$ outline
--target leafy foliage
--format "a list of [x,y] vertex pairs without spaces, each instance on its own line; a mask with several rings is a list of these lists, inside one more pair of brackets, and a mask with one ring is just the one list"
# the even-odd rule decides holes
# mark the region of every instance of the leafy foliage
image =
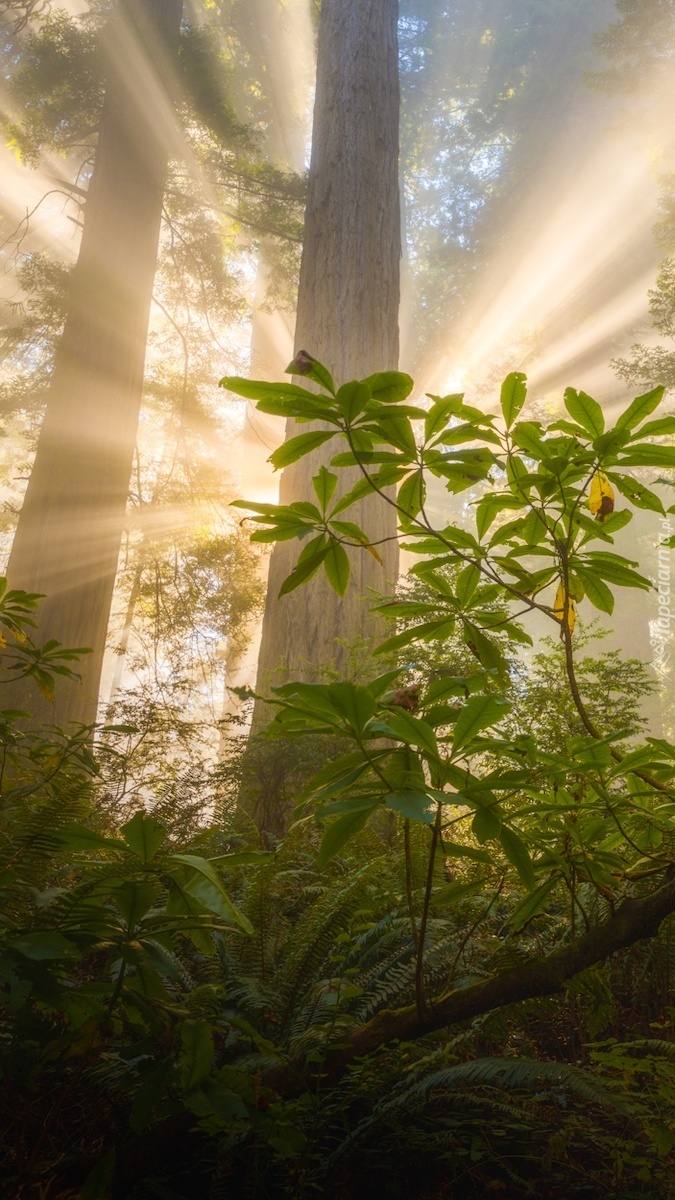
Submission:
[[[405,703],[400,670],[384,674],[369,684],[287,684],[275,690],[278,712],[269,733],[286,737],[325,733],[347,741],[346,755],[320,773],[304,806],[328,823],[319,861],[326,862],[382,806],[411,820],[434,825],[438,835],[451,824],[468,821],[479,844],[497,844],[529,892],[542,880],[568,884],[577,871],[614,895],[613,871],[624,872],[626,864],[614,852],[617,846],[643,849],[670,836],[668,818],[650,817],[646,836],[643,781],[648,774],[648,788],[667,790],[672,771],[665,745],[654,742],[623,757],[614,746],[622,731],[599,732],[580,694],[573,658],[574,615],[582,601],[611,613],[614,587],[651,588],[634,563],[611,550],[612,534],[632,519],[630,507],[614,512],[614,487],[634,505],[664,511],[659,497],[645,489],[638,493],[623,472],[637,466],[675,466],[675,449],[645,439],[669,431],[669,422],[646,421],[663,398],[663,387],[637,398],[607,432],[601,407],[587,394],[567,388],[564,400],[569,416],[545,428],[538,421],[518,420],[526,395],[524,375],[509,375],[501,390],[502,429],[494,417],[466,404],[462,396],[431,397],[428,409],[405,403],[413,382],[392,373],[333,388],[321,398],[300,387],[224,379],[223,386],[258,400],[261,408],[307,422],[321,415],[323,430],[291,439],[294,457],[309,453],[317,439],[339,438],[349,448],[334,455],[333,467],[359,466],[362,480],[331,507],[337,476],[323,467],[313,483],[323,508],[302,500],[286,506],[253,505],[254,540],[303,539],[307,543],[282,591],[298,586],[323,566],[333,587],[342,593],[348,582],[348,549],[371,549],[367,533],[341,519],[355,499],[371,491],[396,507],[405,546],[419,557],[412,571],[430,590],[426,601],[398,599],[381,605],[381,611],[409,619],[403,631],[386,640],[379,652],[397,652],[416,641],[447,639],[456,629],[481,670],[462,678],[445,674]],[[532,642],[516,618],[528,612],[541,612],[561,628],[571,702],[577,709],[584,732],[557,754],[541,749],[525,732],[511,741],[500,730],[510,707],[504,695],[509,669],[495,632],[517,644]],[[440,478],[452,494],[487,484],[475,502],[475,533],[460,527],[434,528],[425,508],[426,476]],[[563,848],[570,820],[575,827],[575,851]],[[442,573],[449,563],[462,568],[452,582]],[[334,562],[339,550],[343,567],[337,577]],[[396,501],[384,490],[397,483]],[[469,449],[446,449],[470,441]],[[424,427],[418,440],[413,421]],[[506,509],[509,520],[494,523]]]
[[[390,1146],[403,1181],[426,1153],[419,1195],[504,1190],[526,1197],[549,1164],[552,1197],[598,1190],[619,1198],[624,1179],[669,1193],[671,1053],[657,1044],[671,1020],[649,952],[630,944],[655,931],[672,906],[674,748],[662,738],[639,739],[641,718],[611,684],[649,688],[639,670],[609,654],[579,659],[588,637],[568,614],[593,612],[600,591],[651,586],[611,540],[645,498],[632,481],[633,465],[675,466],[667,429],[651,419],[663,392],[638,397],[609,431],[593,398],[569,390],[566,417],[548,426],[524,418],[525,380],[515,374],[503,385],[501,417],[483,413],[455,395],[412,406],[409,378],[388,372],[338,388],[308,355],[323,396],[292,384],[227,383],[303,423],[321,415],[337,454],[314,478],[314,501],[251,507],[258,538],[305,541],[339,590],[329,551],[350,555],[377,550],[347,516],[354,496],[374,491],[396,506],[402,534],[416,553],[411,584],[380,606],[397,625],[379,651],[393,665],[370,678],[282,684],[273,694],[277,714],[264,735],[292,750],[305,739],[335,748],[297,800],[294,827],[271,853],[257,848],[243,814],[229,815],[225,826],[160,820],[158,810],[117,813],[106,797],[116,746],[122,773],[128,728],[110,731],[98,762],[82,736],[66,755],[54,756],[63,735],[43,738],[17,792],[14,766],[3,792],[6,910],[2,947],[3,1074],[13,1177],[25,1188],[53,1178],[86,1194],[119,1196],[150,1185],[183,1195],[224,1175],[239,1188],[276,1195],[361,1194],[352,1172],[376,1172],[387,1188],[392,1174],[383,1149]],[[434,528],[423,499],[428,472],[471,499],[474,525]],[[547,618],[558,636],[523,666],[531,640],[519,621],[530,612]],[[335,503],[337,470],[357,464],[362,482]],[[31,597],[6,600],[7,620],[30,621]],[[661,932],[657,960],[672,959],[672,919]],[[441,1015],[477,998],[460,1023]],[[664,895],[656,922],[636,916]],[[623,948],[615,966],[605,966],[606,944]],[[17,670],[46,660],[29,648]],[[74,1103],[81,1114],[70,1133],[65,1121]],[[623,942],[603,940],[634,921]],[[81,1138],[101,1149],[84,1155]]]

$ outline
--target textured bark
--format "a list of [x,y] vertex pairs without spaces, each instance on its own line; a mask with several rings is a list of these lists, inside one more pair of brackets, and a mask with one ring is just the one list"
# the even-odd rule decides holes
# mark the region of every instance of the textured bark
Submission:
[[[47,594],[39,609],[38,637],[93,650],[81,663],[82,683],[60,682],[53,705],[28,702],[37,719],[62,724],[72,721],[90,723],[96,719],[100,674],[131,473],[141,396],[148,325],[169,151],[168,44],[179,32],[183,0],[124,0],[111,21],[104,42],[108,72],[95,164],[87,197],[80,255],[73,274],[67,324],[58,350],[35,461],[20,516],[8,568],[11,586]],[[10,701],[26,704],[24,687]]]
[[[333,1078],[341,1074],[353,1059],[369,1054],[393,1040],[408,1041],[526,999],[555,994],[574,976],[643,939],[657,935],[661,923],[675,911],[675,877],[672,871],[665,883],[650,896],[625,899],[607,921],[544,958],[533,958],[470,986],[450,991],[433,1000],[424,1014],[420,1015],[416,1004],[396,1010],[383,1010],[364,1025],[341,1037],[341,1046],[328,1050],[319,1068],[322,1079]],[[303,1057],[267,1069],[262,1078],[266,1085],[285,1097],[299,1094],[310,1086],[314,1070]]]
[[[338,383],[397,366],[400,239],[398,176],[399,97],[396,29],[398,0],[323,0],[320,19],[312,152],[296,325],[296,350],[303,348],[326,365]],[[385,591],[395,582],[398,560],[393,513],[371,498],[344,515],[364,526],[372,540],[394,539],[380,546],[384,567],[365,552],[351,551],[352,581],[344,598],[337,597],[321,575],[288,597],[277,600],[279,588],[297,561],[298,542],[279,542],[271,556],[268,593],[258,671],[258,689],[264,691],[282,678],[312,676],[313,667],[344,663],[345,652],[335,639],[372,638],[377,630],[364,601],[370,589]],[[280,503],[313,497],[310,478],[337,452],[337,447],[318,451],[284,471],[281,481]],[[288,422],[287,438],[311,427]],[[254,729],[270,717],[260,706],[254,717]],[[340,485],[344,491],[354,482],[345,472]]]

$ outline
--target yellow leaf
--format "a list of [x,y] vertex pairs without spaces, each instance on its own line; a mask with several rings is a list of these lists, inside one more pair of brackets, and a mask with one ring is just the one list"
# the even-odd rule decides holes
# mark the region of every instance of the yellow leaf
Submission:
[[377,560],[380,565],[383,565],[383,561],[380,555],[374,547],[368,543],[364,542],[363,544],[365,549]]
[[588,504],[591,513],[599,523],[604,523],[604,519],[614,511],[614,491],[606,476],[598,471],[591,482]]
[[6,648],[7,644],[7,642],[1,632],[0,634],[0,648]]
[[36,677],[36,683],[39,690],[46,700],[50,703],[52,703],[54,698],[54,685],[47,682]]
[[[566,595],[565,589],[562,581],[558,587],[554,601],[553,612],[554,617],[564,626],[565,620],[570,633],[573,632],[576,620],[576,608],[574,599],[568,594]],[[564,632],[561,628],[561,638]]]

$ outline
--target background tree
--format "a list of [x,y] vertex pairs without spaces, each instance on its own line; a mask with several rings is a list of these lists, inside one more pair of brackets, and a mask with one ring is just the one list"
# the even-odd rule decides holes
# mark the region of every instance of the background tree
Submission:
[[101,43],[106,61],[106,81],[94,167],[87,199],[81,249],[71,283],[66,326],[56,354],[47,407],[35,459],[12,548],[8,574],[16,586],[49,596],[40,617],[42,637],[91,648],[80,688],[65,692],[52,716],[62,725],[72,720],[89,723],[96,719],[100,673],[129,483],[141,396],[149,314],[169,153],[167,130],[159,134],[153,111],[170,115],[169,61],[177,39],[182,11],[182,0],[147,0],[140,6],[119,5]]
[[[242,277],[234,261],[245,238],[238,237],[225,267],[218,206],[234,202],[236,220],[250,238],[288,236],[294,210],[302,200],[302,186],[293,188],[290,175],[251,160],[252,139],[234,115],[224,90],[226,66],[215,47],[214,30],[186,26],[165,60],[154,98],[144,93],[152,78],[142,46],[120,16],[115,34],[108,29],[108,101],[127,141],[133,141],[134,157],[122,140],[117,158],[102,156],[108,176],[94,186],[86,208],[90,231],[99,195],[116,218],[98,225],[100,244],[91,249],[91,233],[82,246],[83,264],[68,284],[66,271],[35,254],[23,255],[18,281],[27,296],[28,319],[12,323],[7,335],[17,363],[29,364],[23,380],[4,388],[8,412],[27,405],[32,412],[49,382],[50,411],[11,562],[36,589],[56,592],[43,617],[54,636],[94,647],[83,688],[61,698],[58,709],[44,708],[45,719],[94,719],[102,656],[135,444],[149,303],[154,281],[159,308],[171,327],[181,361],[175,382],[176,449],[188,425],[196,419],[194,386],[208,391],[228,349],[221,338],[224,320],[239,321],[247,306],[242,294]],[[80,143],[88,160],[105,139],[96,126],[103,93],[100,36],[95,14],[80,26],[57,14],[30,37],[13,74],[13,92],[25,114],[9,128],[17,147],[34,162],[45,144],[61,147],[76,161]],[[127,218],[138,237],[143,223],[131,222],[126,170],[132,172],[137,191],[145,178],[153,180],[155,210],[163,217],[162,252],[163,273],[155,279],[154,258],[141,281],[136,273],[142,259],[131,249],[126,273],[121,273],[120,243]],[[120,381],[101,368],[98,383],[120,402],[101,444],[89,446],[84,466],[82,444],[96,440],[99,416],[90,403],[97,356],[107,348],[116,370],[122,362],[120,341],[134,335],[134,398],[129,409]],[[49,541],[51,557],[39,551],[47,531],[40,517],[46,487],[52,499],[63,489],[62,520],[52,502],[50,519],[61,531]],[[77,310],[90,342],[90,364],[66,348]],[[42,472],[48,475],[50,457],[64,445],[63,476],[39,483]],[[109,324],[113,292],[103,281],[107,270],[115,283],[124,320]],[[167,371],[153,383],[150,365],[149,391],[169,399]],[[59,380],[65,368],[52,369],[55,346],[57,363],[70,359],[65,401]],[[65,602],[63,589],[68,582],[82,602]],[[126,288],[136,304],[143,293],[144,315],[126,303]],[[148,123],[135,119],[139,104],[151,114]],[[169,92],[178,97],[179,121],[173,117]],[[205,198],[201,171],[209,173],[210,198]],[[96,329],[92,296],[103,307]],[[81,113],[91,113],[92,127],[82,130]],[[115,204],[115,187],[123,191],[126,206]],[[164,104],[163,130],[157,131],[156,115]],[[46,110],[41,100],[46,90],[51,100]],[[66,464],[68,452],[81,470]],[[60,339],[59,323],[66,323],[66,336]],[[84,189],[77,185],[74,193],[84,199]],[[157,175],[157,155],[164,164]],[[72,397],[82,397],[80,410]]]

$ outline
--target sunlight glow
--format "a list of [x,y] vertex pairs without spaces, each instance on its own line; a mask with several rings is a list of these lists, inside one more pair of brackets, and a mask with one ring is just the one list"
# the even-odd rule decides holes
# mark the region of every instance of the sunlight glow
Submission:
[[492,269],[478,283],[460,327],[452,333],[447,351],[441,354],[421,383],[425,391],[436,391],[450,378],[461,377],[475,386],[483,384],[493,370],[502,375],[515,368],[527,371],[532,386],[539,389],[564,382],[584,387],[587,374],[604,364],[604,382],[611,392],[618,388],[608,371],[609,360],[632,335],[631,331],[646,317],[648,288],[654,281],[658,254],[650,234],[657,217],[655,180],[648,156],[624,138],[608,137],[604,143],[556,147],[546,168],[534,182],[524,211],[520,211]]
[[[588,93],[579,102],[587,117],[549,146],[546,161],[534,163],[520,202],[509,209],[508,225],[495,237],[492,258],[475,274],[461,319],[445,331],[416,383],[421,393],[466,392],[468,401],[497,391],[499,379],[510,369],[526,370],[534,397],[547,400],[562,383],[585,387],[611,406],[620,390],[608,367],[609,359],[623,352],[647,313],[647,290],[653,282],[658,255],[649,234],[657,217],[654,165],[633,134],[607,129],[599,115],[602,106]],[[145,372],[160,392],[192,369],[191,348],[176,366],[182,321],[218,349],[219,372],[198,398],[218,420],[218,433],[206,444],[195,442],[199,467],[221,473],[235,493],[256,501],[277,501],[279,478],[267,460],[286,434],[283,420],[260,413],[217,390],[218,374],[246,373],[257,379],[279,379],[293,354],[294,318],[290,312],[268,309],[269,276],[264,230],[253,249],[244,243],[236,214],[225,205],[216,177],[198,160],[195,145],[173,105],[182,101],[178,73],[162,61],[161,47],[141,47],[130,24],[120,25],[110,52],[113,67],[134,91],[156,137],[179,167],[178,187],[196,185],[199,204],[217,218],[226,260],[246,297],[239,320],[200,324],[185,298],[178,298],[174,318],[157,302],[153,308]],[[249,0],[251,28],[273,115],[268,128],[257,129],[264,158],[280,167],[301,171],[306,167],[311,98],[315,67],[311,0]],[[80,198],[66,187],[69,160],[46,154],[39,170],[20,165],[8,149],[0,150],[0,208],[5,244],[0,294],[5,311],[23,298],[11,274],[12,257],[43,251],[66,264],[76,262],[81,228]],[[128,509],[126,538],[148,541],[176,536],[222,518],[224,508],[206,514],[200,503],[176,503],[168,493],[150,505],[137,496]],[[157,479],[170,479],[185,429],[178,402],[168,417],[149,388],[139,431],[139,454]],[[468,172],[497,186],[511,146],[505,135],[469,154]],[[460,203],[453,195],[439,196],[430,155],[413,183],[428,201],[423,219],[433,226],[439,206]],[[464,99],[429,116],[429,137],[440,137],[442,127],[466,120]],[[255,654],[227,646],[225,673],[251,672]],[[404,290],[401,309],[401,345],[415,346],[411,296]],[[77,561],[83,578],[95,577],[99,569],[95,550],[86,548]],[[428,74],[430,93],[442,76],[444,63],[436,59]],[[185,4],[194,19],[203,19],[203,8],[194,0]],[[68,0],[71,13],[87,11],[86,0]],[[488,30],[481,44],[494,54],[499,48]],[[489,86],[488,59],[476,91]],[[226,55],[233,56],[225,26],[221,35]],[[117,520],[101,512],[101,530]],[[181,401],[185,408],[192,399],[186,383]],[[102,425],[93,439],[113,436]],[[415,270],[415,247],[410,248],[409,268]],[[164,357],[174,356],[163,377]],[[239,97],[244,121],[247,97]],[[67,585],[55,578],[53,591]]]

